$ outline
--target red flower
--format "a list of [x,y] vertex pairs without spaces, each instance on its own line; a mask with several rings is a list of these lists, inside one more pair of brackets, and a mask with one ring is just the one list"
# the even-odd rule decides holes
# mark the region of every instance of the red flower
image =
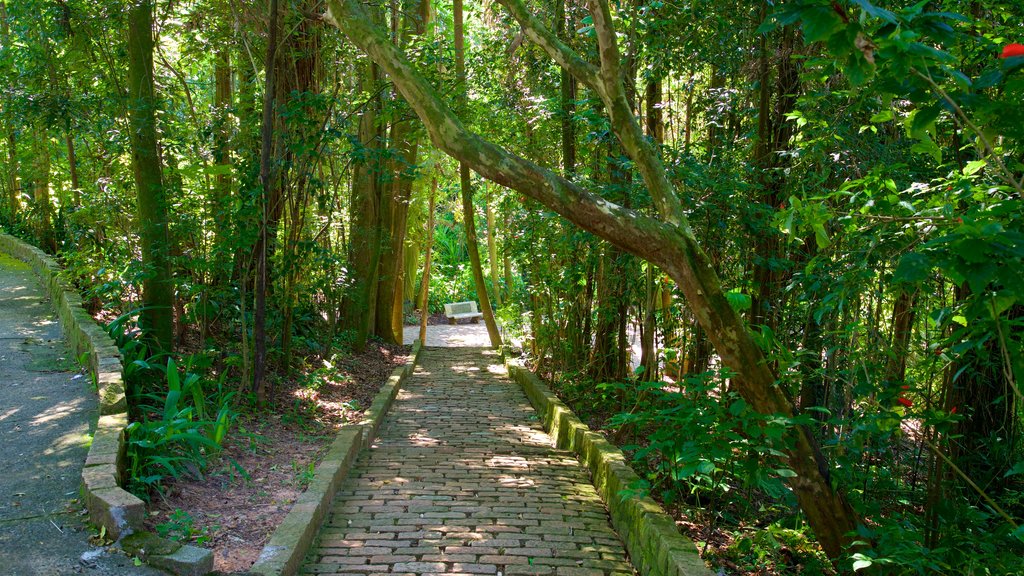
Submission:
[[957,412],[957,407],[955,406],[953,407],[952,407],[949,413],[952,415],[956,414]]
[[1005,46],[1002,52],[999,57],[1004,59],[1007,58],[1020,56],[1024,56],[1024,45],[1017,43],[1012,43]]
[[906,398],[901,397],[897,399],[898,403],[899,403],[904,406],[909,408],[913,405],[912,401]]

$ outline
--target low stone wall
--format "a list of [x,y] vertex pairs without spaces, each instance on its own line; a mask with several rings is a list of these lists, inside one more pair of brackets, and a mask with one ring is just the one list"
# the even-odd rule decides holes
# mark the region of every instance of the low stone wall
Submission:
[[65,336],[77,359],[87,367],[97,386],[100,415],[82,474],[83,491],[91,523],[103,528],[108,536],[115,539],[141,528],[145,510],[143,501],[119,487],[123,481],[125,444],[124,429],[128,424],[122,361],[118,348],[113,340],[84,309],[81,297],[73,287],[60,277],[60,266],[41,250],[25,243],[10,235],[0,232],[0,250],[29,264],[42,281],[60,320]]
[[310,549],[326,517],[335,494],[344,480],[361,450],[371,445],[386,414],[400,390],[402,382],[412,374],[422,349],[420,341],[416,340],[413,345],[411,358],[402,366],[395,368],[376,396],[360,422],[342,426],[325,457],[317,467],[314,477],[307,488],[298,498],[285,518],[272,535],[249,573],[267,576],[290,576],[297,573],[305,556]]
[[629,490],[640,482],[639,476],[630,468],[622,452],[601,435],[589,429],[535,374],[518,366],[508,365],[509,373],[524,390],[550,435],[556,439],[557,446],[574,452],[589,469],[594,484],[608,507],[613,525],[625,543],[633,564],[642,576],[711,576],[712,572],[701,559],[693,542],[678,531],[672,518],[652,498],[639,496]]

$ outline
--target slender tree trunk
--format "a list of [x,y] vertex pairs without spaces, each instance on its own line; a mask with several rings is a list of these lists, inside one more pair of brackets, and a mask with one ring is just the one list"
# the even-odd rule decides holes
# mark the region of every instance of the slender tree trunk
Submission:
[[[560,124],[561,134],[562,164],[566,175],[570,176],[575,173],[576,159],[576,147],[573,117],[575,110],[575,80],[568,70],[560,67]],[[565,32],[566,28],[565,0],[555,0],[555,17],[556,34],[562,41],[567,41]]]
[[69,167],[69,172],[73,197],[74,207],[81,207],[81,192],[79,182],[77,160],[73,135],[69,131],[65,137]]
[[909,293],[905,290],[900,290],[893,305],[891,352],[886,367],[885,378],[890,382],[903,382],[905,376],[907,359],[915,312],[916,291]]
[[[467,244],[471,268],[480,306],[480,310],[483,315],[492,347],[500,348],[502,344],[488,296],[482,271],[475,225],[475,215],[469,165],[460,161],[460,178],[461,196]],[[466,85],[463,9],[462,0],[454,0],[454,19],[456,74],[460,87],[461,100],[465,103]]]
[[36,239],[40,247],[52,254],[57,252],[57,246],[53,226],[53,206],[50,194],[50,184],[51,154],[48,135],[45,128],[40,127],[36,132],[33,142],[34,148],[34,169],[33,195],[34,203],[39,215],[39,221],[36,227]]
[[420,308],[421,312],[419,338],[421,344],[425,346],[427,335],[427,324],[430,313],[428,303],[433,240],[435,222],[434,218],[437,184],[438,185],[436,171],[432,179],[428,210],[427,231],[427,236],[425,248],[425,254],[420,293]]
[[215,112],[214,145],[213,155],[218,172],[215,177],[215,181],[211,215],[216,233],[216,245],[214,249],[214,259],[215,267],[212,280],[214,285],[219,284],[227,274],[224,268],[229,265],[225,257],[230,257],[230,253],[226,252],[226,247],[231,245],[231,220],[230,199],[232,183],[230,149],[230,127],[229,110],[232,105],[232,72],[230,60],[230,51],[226,48],[221,48],[217,54],[214,71],[215,87],[214,102]]
[[155,113],[157,102],[154,91],[153,56],[152,4],[150,0],[134,0],[130,5],[128,13],[128,107],[133,164],[136,183],[142,258],[146,276],[143,282],[143,308],[140,324],[150,343],[158,351],[171,351],[173,346],[173,312],[174,290],[170,260],[171,246],[168,229],[168,215],[159,157]]
[[12,129],[8,134],[8,155],[9,159],[7,168],[8,172],[8,187],[9,215],[12,223],[15,221],[20,210],[20,198],[21,194],[19,186],[17,148],[17,137]]
[[[17,137],[12,120],[8,120],[7,128],[8,156],[7,176],[8,182],[8,206],[10,221],[15,223],[20,207],[20,196],[18,172]],[[6,0],[0,0],[0,39],[5,50],[10,50],[9,24],[6,6]],[[5,98],[3,103],[5,111],[9,115],[12,104],[9,98]]]
[[[795,108],[800,88],[799,71],[793,57],[796,34],[791,26],[781,30],[781,39],[777,42],[769,42],[768,34],[761,35],[759,40],[758,81],[758,120],[757,139],[753,152],[760,182],[760,202],[764,208],[762,218],[755,222],[752,232],[756,239],[754,253],[754,288],[750,317],[751,324],[758,325],[764,324],[774,331],[780,320],[779,294],[782,282],[779,266],[783,255],[780,234],[771,224],[771,219],[782,201],[785,182],[783,168],[787,165],[786,156],[780,153],[789,148],[794,124],[786,116]],[[775,68],[775,81],[772,82],[772,68]]]
[[261,135],[260,180],[262,187],[262,195],[260,201],[260,225],[255,251],[256,270],[255,285],[255,304],[253,329],[255,346],[252,390],[261,403],[266,401],[265,373],[266,369],[266,302],[268,283],[268,245],[271,241],[269,230],[272,210],[271,199],[273,186],[271,164],[274,119],[276,52],[278,40],[278,0],[270,0],[268,41],[265,65],[265,87],[263,107]]
[[499,270],[500,264],[498,258],[496,236],[496,232],[495,218],[489,193],[485,199],[485,210],[487,225],[487,241],[489,261],[489,268],[494,292],[495,304],[499,309],[502,305],[501,286],[499,279],[500,275]]
[[[389,229],[389,242],[383,243],[380,267],[380,282],[377,304],[376,332],[384,341],[395,344],[401,344],[403,340],[405,293],[405,242],[409,208],[418,157],[418,145],[421,134],[415,122],[404,121],[394,124],[392,147],[398,158],[393,164],[392,194],[386,200],[388,204],[386,212],[390,213],[390,220],[383,223]],[[425,32],[431,13],[429,0],[404,0],[401,7],[402,44],[407,45]]]

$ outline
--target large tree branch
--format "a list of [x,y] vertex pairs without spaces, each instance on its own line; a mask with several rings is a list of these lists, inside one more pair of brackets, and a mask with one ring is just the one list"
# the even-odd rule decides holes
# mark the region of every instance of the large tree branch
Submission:
[[[357,0],[328,0],[327,19],[337,26],[390,76],[396,87],[424,123],[435,145],[489,179],[531,197],[584,229],[662,268],[681,287],[691,308],[724,363],[742,377],[734,380],[734,387],[755,410],[764,414],[791,416],[796,412],[742,321],[726,300],[713,266],[700,248],[680,211],[672,212],[670,200],[663,198],[659,206],[667,223],[614,204],[558,175],[501,148],[468,131],[455,114],[442,102],[432,87],[371,20]],[[832,490],[828,467],[808,429],[799,426],[790,428],[788,462],[796,476],[787,479],[826,552],[833,558],[839,556],[857,525],[857,518],[842,494]],[[667,176],[650,173],[662,162],[635,144],[645,141],[624,128],[624,146],[628,140],[647,162],[640,167],[648,186],[666,193]],[[609,112],[637,123],[628,107]]]
[[583,83],[603,97],[603,87],[598,68],[578,55],[574,50],[561,41],[555,33],[543,25],[526,7],[522,0],[496,0],[505,7],[521,26],[525,35],[532,42],[545,51],[551,59]]
[[645,137],[628,101],[621,75],[620,54],[607,0],[588,0],[598,42],[601,64],[600,69],[585,61],[563,43],[528,10],[522,0],[498,0],[512,15],[523,29],[526,36],[545,51],[557,63],[600,96],[608,113],[612,128],[627,154],[634,160],[663,220],[688,232],[689,228],[681,203],[668,177],[657,150],[651,141]]

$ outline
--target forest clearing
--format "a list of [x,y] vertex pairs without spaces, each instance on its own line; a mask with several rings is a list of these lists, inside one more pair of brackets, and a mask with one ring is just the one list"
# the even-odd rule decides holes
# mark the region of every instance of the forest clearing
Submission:
[[[0,0],[0,328],[0,429],[43,441],[1,449],[4,466],[59,467],[64,499],[28,515],[33,489],[0,483],[0,558],[18,574],[119,573],[96,559],[195,574],[421,574],[1024,575],[1024,322],[1024,3],[789,0],[730,4],[705,0],[263,0]],[[68,541],[75,568],[37,566],[21,522],[46,520]],[[25,391],[61,385],[50,406]],[[192,554],[191,569],[169,567],[162,558]]]

